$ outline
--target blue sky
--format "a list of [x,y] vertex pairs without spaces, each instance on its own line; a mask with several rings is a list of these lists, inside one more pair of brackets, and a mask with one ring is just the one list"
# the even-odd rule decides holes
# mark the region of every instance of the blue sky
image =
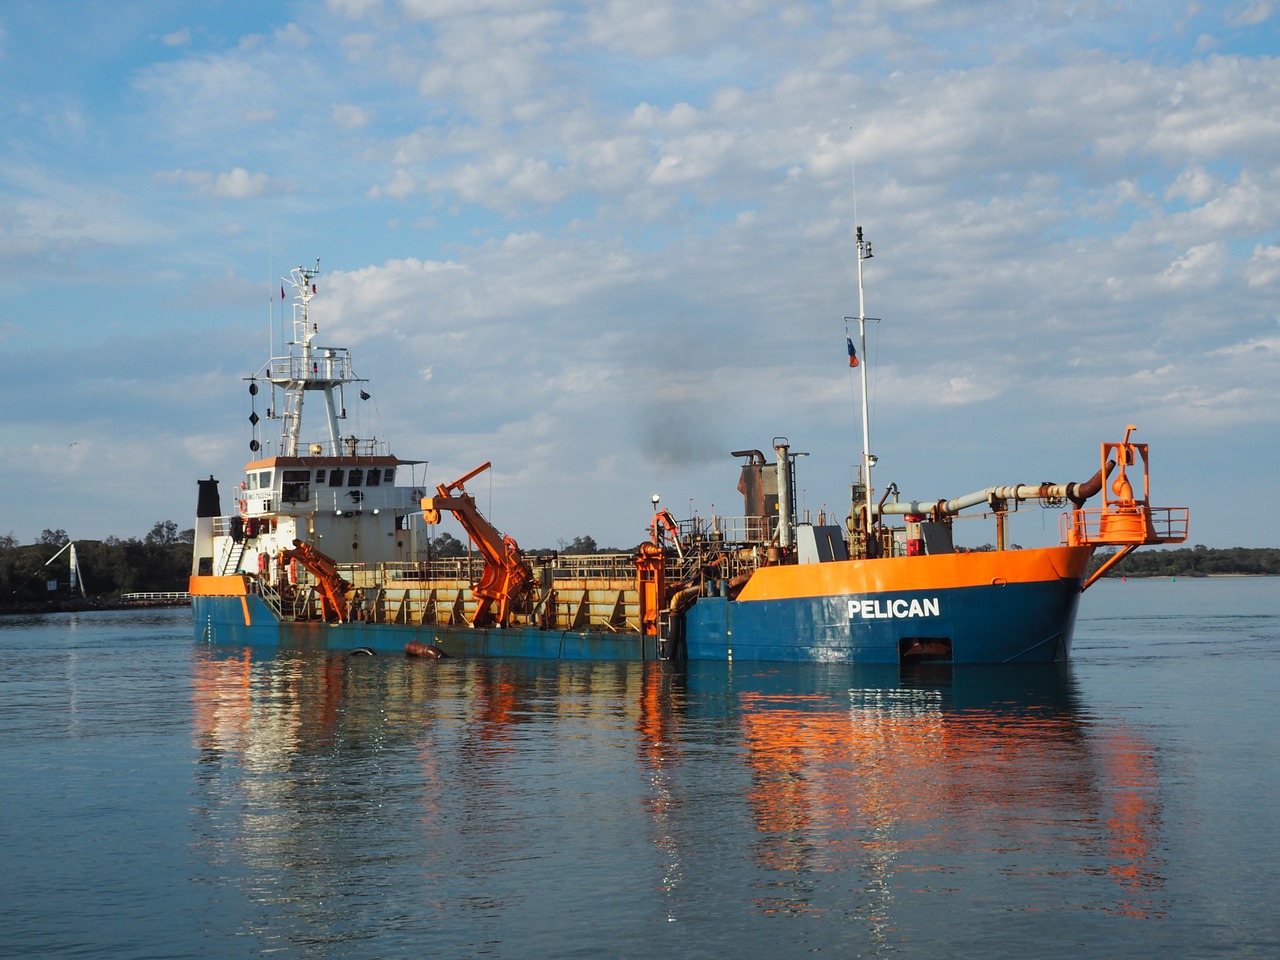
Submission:
[[[314,314],[328,342],[348,344],[374,398],[351,412],[357,435],[386,437],[399,457],[425,460],[431,485],[492,459],[493,473],[472,489],[497,525],[531,547],[585,534],[622,547],[641,540],[654,491],[679,515],[741,512],[732,451],[787,437],[799,451],[803,506],[844,516],[861,415],[845,358],[845,317],[856,313],[853,205],[876,253],[867,266],[873,433],[877,487],[894,481],[907,498],[953,497],[994,484],[1085,479],[1097,468],[1098,444],[1133,423],[1153,451],[1155,501],[1192,507],[1192,542],[1221,547],[1280,544],[1280,522],[1266,506],[1280,491],[1280,60],[1280,15],[1272,2],[1196,3],[666,2],[535,3],[522,0],[57,3],[12,1],[0,8],[0,403],[0,530],[28,543],[49,527],[81,539],[142,536],[160,519],[191,525],[198,477],[219,476],[227,500],[249,451],[247,376],[259,369],[279,322],[279,277],[322,258]],[[1058,514],[1033,508],[1015,518],[1012,538],[1025,544],[1057,541]],[[962,524],[960,543],[990,542],[990,525]]]

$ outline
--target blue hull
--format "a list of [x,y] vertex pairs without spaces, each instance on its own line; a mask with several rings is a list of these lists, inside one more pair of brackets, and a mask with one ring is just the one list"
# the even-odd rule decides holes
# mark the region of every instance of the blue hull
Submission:
[[701,598],[687,613],[685,639],[688,659],[887,664],[901,663],[904,650],[919,642],[951,651],[941,659],[960,664],[1040,663],[1068,659],[1082,582],[1076,578],[1035,582],[918,591],[882,592],[869,599],[846,596],[830,596],[730,602],[721,598]]
[[[688,610],[676,635],[675,654],[693,660],[897,664],[914,643],[948,651],[934,658],[958,664],[1034,663],[1067,660],[1081,591],[1079,579],[1062,579],[1038,582],[875,594],[871,600],[846,595],[742,601],[702,597]],[[486,628],[413,626],[400,624],[279,622],[259,596],[193,596],[192,601],[196,638],[218,643],[342,650],[366,647],[376,650],[401,652],[412,641],[436,644],[453,656],[527,657],[556,659],[651,660],[660,656],[656,639],[635,634],[597,631],[544,631],[534,627]]]
[[335,624],[308,622],[277,621],[271,610],[258,596],[192,596],[195,639],[222,644],[350,651],[363,646],[381,652],[403,652],[408,642],[435,644],[452,656],[520,657],[577,660],[615,660],[634,661],[659,659],[657,640],[632,634],[573,631],[545,631],[533,627],[493,628],[448,627],[354,622]]

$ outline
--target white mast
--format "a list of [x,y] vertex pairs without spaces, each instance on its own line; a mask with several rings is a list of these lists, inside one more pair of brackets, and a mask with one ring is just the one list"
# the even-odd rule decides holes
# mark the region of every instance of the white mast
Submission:
[[70,591],[73,595],[78,589],[82,597],[86,596],[75,546],[73,541],[70,541],[55,553],[44,566],[48,566],[64,552],[69,551],[69,566],[70,570],[69,581]]
[[338,421],[346,415],[342,402],[342,386],[359,380],[351,372],[350,356],[347,348],[323,347],[311,343],[318,334],[318,326],[310,321],[309,303],[316,293],[313,281],[320,271],[318,258],[313,268],[296,267],[292,269],[289,282],[295,291],[293,310],[293,338],[288,345],[291,349],[289,356],[271,359],[265,376],[273,385],[284,390],[284,405],[277,415],[282,422],[279,454],[286,457],[298,457],[304,399],[307,391],[319,391],[324,395],[328,433],[328,456],[339,455],[341,451],[341,438]]
[[871,243],[864,240],[862,226],[856,226],[857,274],[859,309],[859,326],[861,358],[860,371],[862,410],[863,458],[862,468],[866,493],[866,511],[867,557],[874,556],[872,542],[873,523],[872,516],[873,491],[870,471],[876,460],[870,452],[866,338],[866,319],[863,280],[863,261],[872,257]]

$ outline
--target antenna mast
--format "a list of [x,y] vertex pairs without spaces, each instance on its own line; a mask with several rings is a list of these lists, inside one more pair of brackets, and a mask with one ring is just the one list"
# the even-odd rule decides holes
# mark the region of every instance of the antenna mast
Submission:
[[872,506],[873,500],[871,470],[877,459],[870,453],[868,388],[867,380],[866,325],[865,303],[863,279],[863,261],[873,257],[871,242],[864,240],[862,226],[856,226],[857,274],[859,309],[858,319],[860,340],[860,348],[863,361],[860,365],[863,446],[862,457],[862,469],[866,493],[866,511],[867,557],[875,556],[878,548],[873,546],[873,523]]

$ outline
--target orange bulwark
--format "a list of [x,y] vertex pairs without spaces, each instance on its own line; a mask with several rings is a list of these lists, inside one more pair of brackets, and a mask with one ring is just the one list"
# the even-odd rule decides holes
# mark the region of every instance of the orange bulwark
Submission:
[[769,567],[757,570],[738,595],[738,601],[766,600],[912,591],[927,586],[938,590],[1082,578],[1093,549],[1086,546],[1060,547],[1024,550],[958,553],[895,558],[890,562],[874,559]]
[[194,596],[245,596],[248,592],[244,575],[237,574],[220,576],[202,575],[191,576],[189,580],[189,593]]

